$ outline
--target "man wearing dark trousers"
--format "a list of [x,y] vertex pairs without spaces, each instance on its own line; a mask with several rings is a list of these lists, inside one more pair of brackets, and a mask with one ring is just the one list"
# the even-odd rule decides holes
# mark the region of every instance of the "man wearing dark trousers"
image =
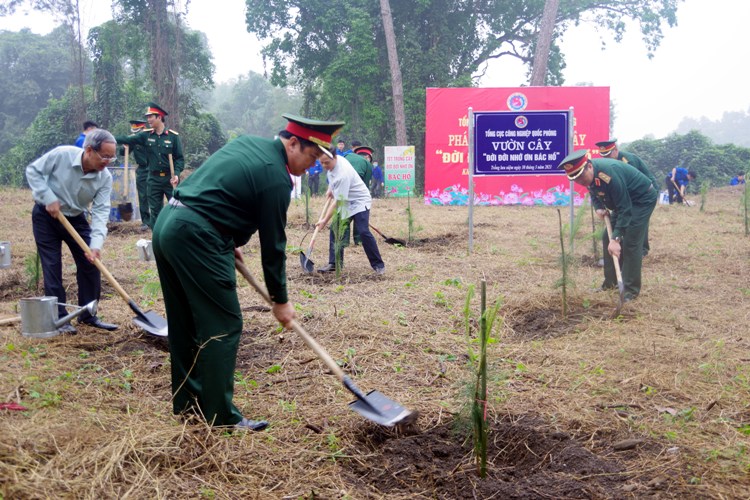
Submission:
[[[100,298],[101,290],[100,272],[93,263],[95,258],[100,258],[103,244],[107,234],[106,224],[109,216],[112,178],[106,167],[116,159],[116,143],[112,134],[102,129],[95,129],[88,132],[83,143],[83,149],[73,146],[60,146],[50,151],[26,167],[26,175],[35,203],[32,212],[32,226],[43,273],[45,295],[58,297],[58,304],[66,303],[66,293],[62,281],[62,241],[67,244],[76,263],[76,277],[78,288],[78,304],[82,306]],[[57,218],[59,213],[63,213],[92,251],[87,256]],[[115,330],[119,326],[104,322],[84,311],[78,321],[104,330]],[[69,322],[58,328],[63,333],[75,333],[76,329]],[[91,203],[92,221],[90,225],[85,217],[85,211]],[[64,305],[58,305],[58,314],[61,318],[67,314]]]
[[292,183],[289,175],[300,175],[330,148],[332,134],[342,126],[343,122],[323,122],[290,115],[283,115],[288,121],[286,129],[279,132],[277,140],[241,135],[216,152],[175,190],[174,197],[164,209],[154,228],[153,247],[165,304],[168,323],[172,382],[172,405],[174,414],[197,414],[214,426],[231,426],[243,430],[262,430],[269,424],[265,421],[248,419],[233,403],[234,372],[243,322],[237,291],[235,260],[243,257],[239,250],[257,231],[260,243],[260,254],[266,286],[273,304],[272,313],[281,324],[287,327],[295,316],[294,306],[288,301],[286,282],[286,221]]
[[669,196],[669,203],[672,204],[676,203],[681,204],[685,202],[685,195],[687,187],[690,181],[696,179],[697,175],[695,171],[680,167],[676,167],[666,176],[665,181]]
[[[369,229],[369,218],[372,199],[369,190],[347,159],[337,155],[335,148],[330,156],[321,157],[321,164],[326,171],[329,188],[327,193],[330,203],[327,211],[316,224],[318,230],[324,229],[327,223],[337,216],[331,226],[329,240],[329,264],[317,270],[322,273],[335,271],[336,258],[343,265],[344,250],[345,242],[348,243],[349,221],[353,221],[355,234],[361,239],[362,245],[370,264],[376,275],[383,275],[385,271],[385,265],[382,259],[375,239]],[[338,256],[336,252],[337,239],[339,243]],[[343,230],[345,234],[339,234]]]
[[601,288],[605,290],[618,287],[613,258],[619,258],[622,263],[622,278],[625,289],[624,298],[626,302],[635,299],[640,293],[642,281],[641,277],[643,242],[649,219],[654,209],[657,192],[652,185],[650,180],[633,167],[616,160],[606,159],[588,159],[587,150],[578,150],[565,157],[557,168],[564,169],[569,179],[588,189],[594,207],[598,215],[603,219],[609,210],[613,228],[611,241],[606,231],[603,235],[604,257],[604,281]]

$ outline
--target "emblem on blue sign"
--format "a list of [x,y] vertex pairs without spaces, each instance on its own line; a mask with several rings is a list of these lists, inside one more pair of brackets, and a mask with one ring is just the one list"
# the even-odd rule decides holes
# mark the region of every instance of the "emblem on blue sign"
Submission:
[[517,92],[510,95],[507,100],[507,106],[510,110],[515,111],[520,111],[525,109],[528,103],[527,97],[523,93]]
[[521,128],[521,129],[525,128],[528,124],[528,119],[524,116],[517,116],[514,121],[517,128]]

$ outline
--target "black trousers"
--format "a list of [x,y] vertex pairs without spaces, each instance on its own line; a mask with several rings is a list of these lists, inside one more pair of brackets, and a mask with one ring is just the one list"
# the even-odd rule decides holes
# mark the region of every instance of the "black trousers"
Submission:
[[312,175],[308,176],[308,182],[311,196],[314,196],[318,194],[320,181],[320,174],[315,174],[317,175]]
[[[385,266],[378,248],[376,240],[369,229],[369,220],[370,210],[365,210],[356,214],[347,220],[354,223],[355,242],[359,237],[363,248],[371,266],[375,270]],[[334,230],[334,226],[336,219],[334,217],[329,234],[329,264],[334,265],[336,257],[335,248],[336,236]],[[342,243],[339,254],[341,265],[343,265],[344,259],[344,247],[348,244],[349,236],[349,226],[347,225],[342,238]]]
[[[62,242],[65,242],[70,250],[76,264],[76,278],[78,286],[78,305],[83,306],[94,300],[99,300],[101,293],[101,278],[100,273],[96,266],[88,261],[84,252],[75,240],[58,220],[49,215],[44,206],[35,203],[32,213],[32,228],[37,247],[37,251],[41,262],[44,281],[44,292],[46,296],[56,296],[59,303],[66,303],[66,294],[62,279]],[[83,214],[67,218],[85,242],[89,245],[91,229]],[[62,317],[68,314],[63,305],[58,305],[58,316]],[[86,311],[79,316],[79,321],[84,321],[92,316]]]
[[676,203],[683,204],[683,198],[679,190],[675,186],[673,182],[671,181],[671,177],[666,177],[666,186],[668,191],[669,201],[670,204]]

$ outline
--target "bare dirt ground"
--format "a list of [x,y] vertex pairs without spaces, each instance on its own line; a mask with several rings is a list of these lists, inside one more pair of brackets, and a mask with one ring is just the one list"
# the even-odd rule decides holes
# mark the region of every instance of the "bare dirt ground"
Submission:
[[[21,404],[27,410],[0,409],[0,494],[11,498],[748,498],[750,463],[750,238],[745,236],[739,191],[727,187],[709,191],[703,213],[696,207],[658,205],[651,222],[651,253],[644,262],[642,295],[611,320],[617,295],[593,292],[603,278],[590,240],[578,239],[569,314],[563,318],[561,309],[558,216],[554,207],[478,207],[475,212],[474,250],[467,255],[467,208],[412,205],[414,221],[420,228],[409,247],[390,246],[377,236],[388,271],[384,277],[373,276],[361,247],[348,248],[342,277],[303,274],[295,250],[308,231],[303,202],[291,204],[289,218],[288,286],[302,324],[332,355],[363,390],[376,389],[420,414],[419,422],[407,428],[386,429],[366,421],[346,407],[352,397],[294,333],[280,331],[258,295],[238,277],[246,327],[237,363],[235,401],[249,418],[267,418],[272,425],[261,434],[226,433],[171,415],[169,361],[166,344],[133,326],[131,310],[107,282],[99,308],[102,318],[123,325],[109,334],[82,326],[77,335],[40,340],[22,337],[20,324],[0,326],[0,402]],[[490,348],[489,467],[485,480],[477,475],[466,408],[473,371],[468,362],[463,310],[468,287],[487,280],[488,302],[503,299]],[[12,241],[12,267],[0,270],[0,318],[15,316],[19,298],[44,295],[29,287],[25,261],[35,250],[30,221],[30,192],[4,189],[0,191],[0,240]],[[132,222],[111,225],[103,263],[140,306],[164,314],[154,264],[139,260],[135,242],[144,236]],[[406,200],[375,200],[371,221],[389,237],[407,238]],[[68,302],[75,302],[75,267],[64,249]],[[257,238],[244,249],[249,268],[261,278]],[[311,258],[320,266],[327,261],[327,235],[321,235]],[[312,199],[310,221],[318,215],[323,201]],[[472,301],[472,336],[476,336],[477,298]],[[589,218],[581,232],[592,231]]]

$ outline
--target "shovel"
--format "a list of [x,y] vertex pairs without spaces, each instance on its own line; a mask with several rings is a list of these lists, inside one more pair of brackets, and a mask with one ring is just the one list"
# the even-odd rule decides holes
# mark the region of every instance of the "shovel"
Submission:
[[125,144],[124,155],[123,180],[124,184],[124,193],[122,201],[118,206],[118,211],[123,221],[131,221],[133,210],[132,203],[128,202],[129,194],[129,170],[128,166],[129,158],[129,146]]
[[396,245],[407,246],[407,244],[405,240],[394,238],[388,237],[385,235],[379,230],[374,226],[370,223],[370,228],[371,228],[384,239],[387,244]]
[[[165,337],[168,335],[166,319],[161,317],[153,311],[143,312],[129,296],[99,259],[95,257],[94,264],[110,283],[137,316],[133,318],[133,322],[144,330],[156,336]],[[90,254],[91,250],[62,212],[58,212],[57,218],[86,254]]]
[[[613,312],[613,317],[617,317],[621,310],[624,303],[624,284],[622,278],[620,266],[619,262],[619,258],[613,258],[614,265],[617,279],[618,283],[619,297],[618,304],[614,313]],[[612,227],[609,214],[605,214],[605,221],[609,238],[612,241]]]
[[[306,274],[310,274],[314,272],[314,263],[310,258],[312,254],[314,242],[317,235],[320,229],[316,226],[309,244],[308,251],[308,256],[304,252],[300,252],[300,263],[303,270]],[[319,220],[325,215],[329,205],[331,199],[327,198],[320,216]]]
[[0,319],[0,326],[16,323],[21,321],[21,316],[15,316],[17,317],[12,317]]
[[683,204],[687,206],[691,206],[691,204],[683,195],[682,197],[681,191],[679,187],[674,180],[670,178],[670,180],[674,186],[678,193],[680,193],[680,197],[682,198]]
[[[418,413],[409,410],[377,391],[371,391],[365,395],[341,369],[337,364],[328,354],[304,329],[296,320],[292,320],[291,327],[326,365],[350,392],[356,396],[357,400],[348,404],[351,409],[367,419],[381,425],[390,427],[400,424],[407,424],[416,420]],[[270,297],[265,289],[261,287],[251,274],[247,267],[240,260],[236,259],[235,264],[237,269],[243,276],[264,299],[268,304],[272,305]]]

